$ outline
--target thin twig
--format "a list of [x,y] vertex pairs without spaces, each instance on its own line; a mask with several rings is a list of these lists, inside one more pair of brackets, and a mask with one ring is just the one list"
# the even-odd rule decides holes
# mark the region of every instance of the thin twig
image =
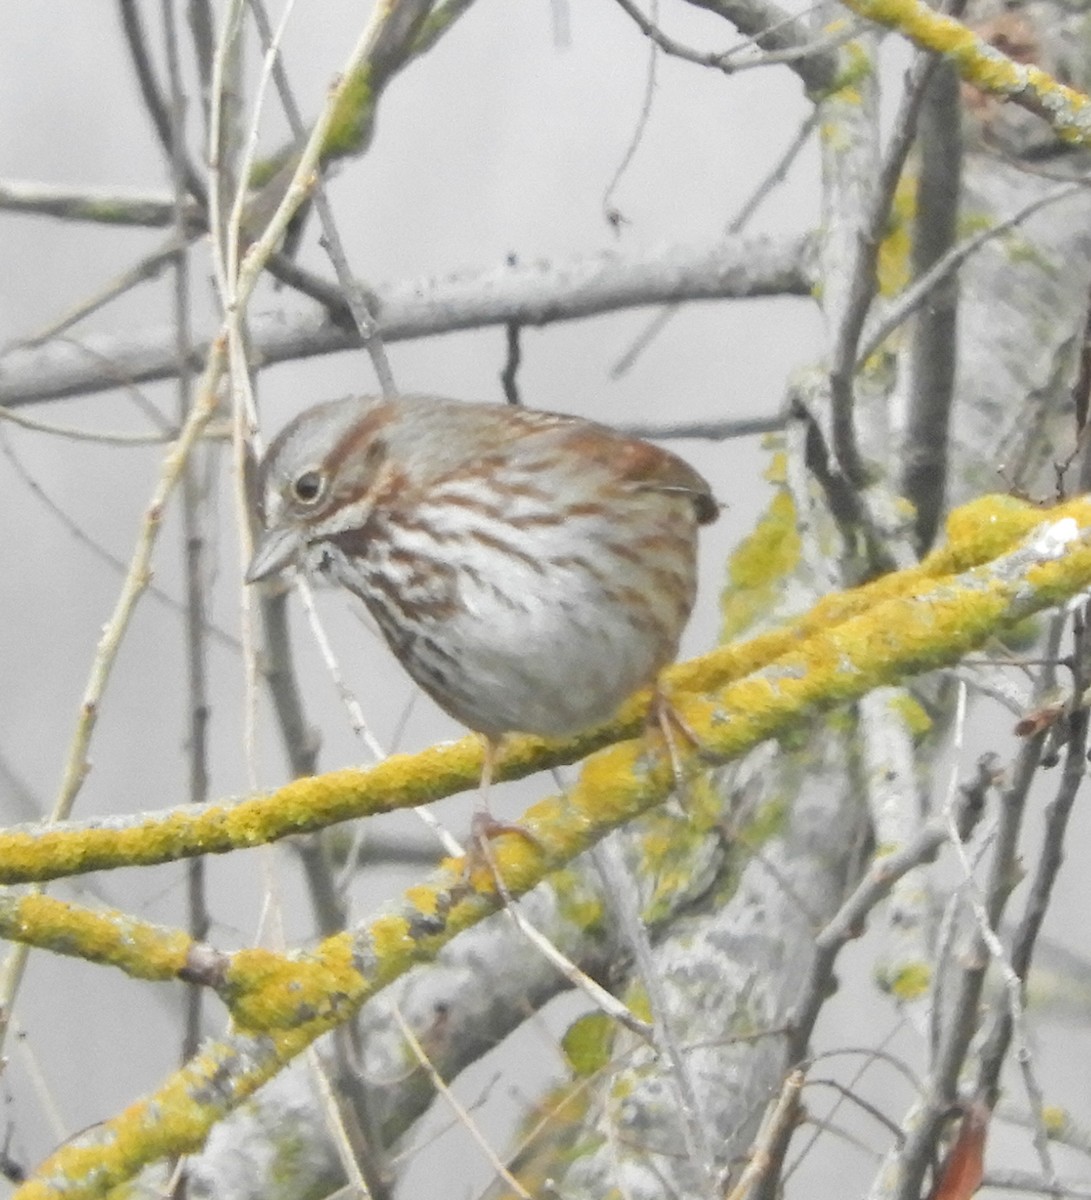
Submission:
[[729,21],[741,32],[748,35],[748,41],[735,48],[740,49],[751,43],[756,44],[766,54],[787,54],[784,59],[800,77],[811,92],[821,95],[833,86],[839,69],[840,55],[813,39],[807,14],[824,6],[819,3],[799,14],[787,12],[772,0],[688,0],[696,6],[708,10]]
[[349,1132],[346,1127],[340,1101],[326,1068],[314,1046],[307,1050],[307,1061],[319,1092],[327,1128],[331,1134],[341,1167],[349,1181],[350,1193],[353,1197],[372,1200],[373,1193],[365,1179],[359,1155],[354,1150]]
[[[837,1103],[848,1102],[870,1117],[889,1134],[895,1138],[900,1137],[901,1131],[897,1124],[880,1109],[854,1090],[852,1086],[835,1079],[810,1076],[807,1080],[807,1088],[824,1087],[835,1091],[839,1098]],[[833,1115],[832,1111],[825,1119],[829,1122]]]
[[[188,725],[186,743],[189,766],[189,802],[205,804],[209,791],[208,728],[210,713],[207,679],[207,602],[205,593],[204,532],[207,492],[198,474],[198,466],[192,455],[184,464],[180,490],[183,534],[183,565],[186,593],[185,643],[187,667]],[[171,174],[175,197],[175,231],[178,248],[174,260],[174,286],[172,296],[177,333],[178,373],[176,384],[178,421],[182,426],[193,406],[192,382],[189,362],[192,351],[189,266],[186,248],[185,214],[188,168],[184,146],[184,91],[173,0],[160,0],[170,88],[169,139]],[[206,892],[204,859],[197,857],[186,865],[188,932],[196,942],[206,941],[211,924]],[[196,1053],[202,1035],[203,988],[196,984],[187,986],[185,1028],[180,1051],[183,1064]],[[124,9],[130,7],[129,0],[122,0]]]
[[[302,695],[294,665],[287,616],[287,592],[282,586],[262,589],[259,602],[263,631],[264,660],[262,670],[272,701],[281,741],[286,753],[293,779],[317,773],[320,735],[307,720]],[[333,878],[328,831],[293,839],[292,844],[299,856],[318,931],[326,936],[344,928],[348,918],[346,892]]]
[[[900,1200],[919,1197],[924,1176],[935,1153],[937,1142],[957,1091],[957,1085],[969,1046],[978,1027],[980,996],[989,959],[984,943],[979,941],[976,954],[969,955],[961,969],[958,989],[940,1037],[927,1089],[905,1126],[907,1130],[905,1144],[895,1152],[889,1169],[887,1194]],[[995,930],[1014,876],[1017,836],[1026,799],[1041,758],[1045,735],[1040,734],[1027,739],[1022,746],[1007,786],[1002,793],[999,818],[984,900],[984,925]],[[950,829],[958,828],[958,821],[951,818],[955,799],[953,793],[948,799],[946,821]],[[960,828],[956,846],[963,846],[967,835]],[[955,723],[956,758],[960,727]]]
[[505,400],[509,405],[518,406],[522,403],[518,385],[518,373],[521,362],[521,325],[517,322],[509,322],[505,328],[506,355],[500,378]]
[[[1030,1110],[1036,1117],[1033,1127],[1039,1163],[1045,1177],[1056,1183],[1056,1173],[1048,1153],[1048,1134],[1042,1119],[1044,1100],[1031,1068],[1032,1061],[1024,1022],[1022,994],[1036,945],[1062,861],[1064,839],[1075,798],[1087,770],[1088,710],[1079,704],[1065,718],[1068,727],[1064,767],[1057,792],[1046,808],[1043,843],[1021,919],[1012,940],[1010,969],[1017,986],[1009,985],[1009,1004],[1000,1012],[982,1050],[976,1093],[992,1108],[999,1094],[1000,1069],[1014,1034],[1017,1045],[1017,1059],[1022,1069]],[[1076,642],[1074,694],[1082,697],[1087,686],[1088,640],[1085,619],[1082,615],[1075,620],[1074,637]]]
[[73,441],[124,447],[139,447],[165,444],[177,438],[177,429],[151,433],[100,432],[38,420],[28,417],[16,410],[0,406],[0,421],[7,421],[26,429],[61,437]]
[[[96,647],[73,735],[68,750],[58,791],[48,822],[62,821],[69,815],[90,766],[88,753],[103,698],[124,636],[138,601],[150,581],[150,565],[165,506],[179,482],[186,463],[216,405],[215,380],[219,377],[222,361],[220,353],[213,353],[197,389],[196,398],[176,443],[164,460],[160,477],[144,515],[134,552],[117,600]],[[0,1051],[3,1045],[14,999],[25,970],[27,947],[22,945],[13,948],[0,973]]]
[[797,1069],[789,1073],[775,1102],[766,1113],[749,1155],[746,1166],[738,1181],[727,1196],[727,1200],[743,1200],[757,1183],[761,1181],[772,1162],[771,1148],[782,1140],[786,1130],[798,1115],[799,1095],[805,1080],[804,1071]]
[[[232,0],[226,11],[216,43],[212,67],[212,90],[209,121],[209,219],[214,277],[222,311],[231,397],[233,493],[237,524],[240,531],[241,574],[252,554],[250,476],[258,422],[250,381],[247,339],[243,326],[249,294],[257,277],[255,272],[249,288],[240,290],[238,257],[243,238],[241,225],[245,185],[240,179],[235,158],[238,147],[231,98],[238,93],[241,26],[245,6],[242,0]],[[256,743],[259,668],[254,625],[254,592],[243,588],[240,605],[244,679],[243,746],[249,784],[256,789],[258,777]],[[249,140],[243,153],[252,159],[256,143],[258,110],[252,116]]]
[[[73,539],[117,574],[124,575],[128,568],[128,564],[97,541],[78,523],[65,510],[34,478],[16,455],[2,429],[0,429],[0,451],[19,475],[22,482],[28,490],[62,526]],[[176,614],[185,615],[185,607],[180,601],[153,581],[148,584],[147,594]],[[208,628],[210,634],[223,647],[237,654],[242,648],[238,639],[218,625],[210,624]]]
[[173,177],[177,177],[183,190],[183,219],[179,222],[177,196],[172,201],[172,222],[185,234],[184,208],[186,192],[204,209],[207,199],[204,182],[186,153],[176,108],[177,96],[168,103],[155,76],[139,6],[135,0],[118,0],[124,34],[145,109],[149,115]]
[[715,1179],[715,1157],[692,1075],[669,1021],[670,1008],[661,976],[655,961],[647,931],[641,918],[637,888],[623,856],[620,841],[622,834],[616,833],[603,841],[591,851],[592,858],[602,877],[606,902],[618,923],[625,943],[633,953],[639,979],[647,994],[653,1023],[654,1044],[670,1065],[669,1076],[678,1095],[681,1129],[687,1154],[694,1168],[706,1182]]
[[299,208],[312,193],[314,181],[333,121],[372,55],[390,55],[392,48],[385,36],[392,31],[413,28],[428,7],[427,0],[389,0],[386,4],[376,7],[338,77],[298,159],[294,172],[275,211],[258,237],[249,247],[239,267],[237,302],[243,302],[248,297],[274,248],[280,244],[290,222]]
[[[817,126],[820,118],[820,109],[816,108],[801,124],[793,140],[765,176],[754,189],[727,226],[725,232],[727,236],[738,236],[775,188],[784,181],[790,168]],[[682,307],[681,301],[663,307],[647,323],[631,342],[629,347],[616,361],[610,369],[609,375],[613,380],[623,377]]]
[[[756,52],[760,40],[765,34],[751,36],[724,51],[705,51],[697,50],[665,34],[655,22],[654,8],[652,19],[647,18],[632,0],[616,0],[620,7],[634,22],[645,36],[666,54],[697,65],[718,70],[729,75],[748,69],[780,64],[792,64],[804,59],[813,58],[833,52],[858,35],[857,23],[849,23],[847,29],[813,39],[803,44],[778,50],[758,51],[748,58],[737,61],[740,55],[747,51]],[[785,24],[796,21],[794,16],[782,18]],[[770,34],[775,30],[775,24],[770,24],[766,32]]]
[[35,1049],[34,1038],[27,1036],[28,1032],[17,1019],[13,1018],[12,1022],[16,1036],[16,1044],[21,1060],[21,1068],[26,1074],[53,1136],[59,1143],[71,1135],[71,1130],[65,1120]]
[[[980,1075],[984,1089],[980,1096],[987,1113],[995,1103],[1002,1045],[1006,1049],[1008,1038],[1013,1031],[1019,1047],[1019,1058],[1024,1070],[1024,1080],[1033,1111],[1040,1113],[1035,1142],[1042,1168],[1048,1178],[1055,1181],[1057,1176],[1050,1154],[1042,1114],[1044,1101],[1032,1069],[1030,1042],[1024,1019],[1023,981],[1010,962],[996,931],[1000,911],[1013,885],[1006,875],[1013,867],[1017,850],[1015,842],[1021,810],[1014,809],[1010,820],[1001,819],[1001,828],[994,851],[994,863],[990,875],[990,891],[982,895],[974,878],[972,866],[966,853],[964,840],[955,817],[955,777],[952,771],[949,795],[944,807],[952,844],[963,871],[963,886],[976,921],[977,935],[1001,973],[1007,994],[1006,1014],[1011,1022],[1000,1025],[1000,1040],[993,1043],[994,1055],[982,1068]],[[961,729],[964,723],[966,690],[960,683],[957,695],[956,729]],[[961,747],[957,740],[953,748],[956,764]]]
[[423,1046],[405,1019],[398,1006],[394,1005],[391,1010],[396,1021],[414,1056],[431,1081],[437,1092],[452,1109],[460,1122],[480,1148],[494,1171],[522,1200],[533,1200],[531,1195],[500,1160],[470,1115],[457,1100],[439,1073],[432,1064]]
[[[116,188],[98,190],[88,187],[75,188],[41,182],[4,179],[0,181],[0,211],[46,216],[64,220],[135,227],[164,228],[174,222],[174,201],[169,193]],[[191,200],[187,205],[187,226],[196,229],[202,226],[203,218],[196,203]]]
[[[787,1052],[789,1063],[805,1059],[816,1020],[829,995],[834,966],[841,949],[858,935],[871,911],[907,872],[932,859],[947,839],[948,831],[944,821],[934,819],[923,826],[912,840],[893,853],[878,858],[841,907],[816,938],[815,953],[809,977],[803,987],[800,1001],[792,1020]],[[770,1149],[775,1159],[782,1158],[790,1130],[786,1130],[780,1141]]]
[[[949,451],[947,434],[954,395],[958,300],[957,277],[951,277],[945,286],[937,288],[929,305],[920,308],[910,344],[908,413],[901,457],[901,493],[914,505],[917,549],[924,554],[934,541],[945,506]],[[945,62],[931,77],[925,91],[920,126],[920,163],[913,230],[912,263],[914,278],[923,275],[950,250],[956,239],[961,190],[962,144],[959,81],[952,65]]]
[[689,439],[718,442],[782,431],[787,425],[789,418],[787,413],[781,412],[772,416],[687,422],[667,424],[630,422],[619,424],[617,428],[630,436],[656,440]]
[[174,264],[178,255],[194,240],[191,234],[175,231],[163,244],[128,268],[100,289],[43,327],[12,344],[9,349],[39,346],[64,333],[140,284],[156,279]]
[[[169,159],[173,152],[170,140],[170,110],[154,72],[140,20],[139,11],[133,0],[119,0],[124,29],[143,98],[159,140]],[[346,305],[344,297],[336,288],[286,259],[280,253],[272,253],[266,268],[277,279],[322,304],[335,322],[343,322]],[[191,204],[183,231],[189,240],[208,226],[209,195],[205,184],[188,157],[184,156],[182,166],[186,189],[196,202],[196,212]],[[204,4],[190,4],[191,23],[197,33],[199,68],[204,86],[210,92],[214,85],[215,59],[209,15]],[[146,260],[114,285],[114,294],[119,294],[147,275],[140,274],[152,270],[153,262]],[[81,317],[111,298],[106,295],[85,304],[77,312]],[[79,316],[72,316],[57,326],[57,331],[70,325]]]
[[[375,762],[383,761],[389,754],[371,730],[358,699],[347,683],[314,602],[313,591],[308,581],[301,575],[296,576],[296,588],[307,617],[313,639],[328,673],[333,681],[341,701],[347,712],[354,735],[362,742]],[[413,811],[426,827],[436,838],[448,856],[459,857],[466,851],[426,806],[416,806]],[[345,873],[339,885],[343,888],[355,867],[355,854],[350,854],[346,862]]]
[[986,1171],[981,1182],[984,1188],[1008,1190],[1055,1197],[1059,1200],[1091,1200],[1091,1186],[1086,1183],[1078,1184],[1053,1180],[1012,1168],[1006,1169],[994,1168]]
[[1080,193],[1089,185],[1084,182],[1064,184],[1052,191],[1029,202],[1010,217],[997,223],[956,245],[928,271],[902,292],[873,327],[866,331],[865,339],[856,359],[857,370],[878,350],[886,339],[911,315],[916,311],[932,291],[952,275],[966,259],[990,241],[1008,232],[1022,223],[1041,209]]
[[[480,852],[491,871],[493,883],[502,901],[505,915],[522,937],[552,965],[576,988],[584,992],[603,1013],[621,1024],[649,1044],[653,1044],[653,1027],[640,1019],[624,1004],[583,971],[567,957],[524,916],[507,886],[499,869],[488,838],[484,836],[479,843]],[[560,771],[555,769],[552,773],[559,788],[564,791],[564,784]],[[483,791],[487,790],[488,778],[483,774],[481,786]]]
[[919,112],[925,93],[938,62],[933,56],[919,55],[911,71],[903,95],[883,164],[860,229],[847,292],[847,300],[836,330],[829,372],[832,415],[832,438],[835,457],[841,474],[857,489],[866,482],[866,471],[856,434],[854,379],[859,358],[858,349],[865,322],[876,293],[878,256],[896,190],[906,159],[915,139]]
[[100,703],[115,662],[118,649],[138,600],[150,581],[150,564],[165,506],[181,480],[185,465],[217,403],[216,393],[209,386],[220,365],[219,356],[214,356],[204,377],[198,384],[196,397],[174,445],[164,461],[159,481],[147,506],[135,549],[118,599],[97,646],[83,698],[76,731],[69,749],[51,820],[62,820],[68,815],[88,769],[87,751],[99,712]]
[[[644,91],[638,116],[629,142],[602,196],[601,207],[605,219],[617,233],[622,218],[613,204],[613,197],[622,179],[633,161],[643,139],[649,122],[656,84],[658,49],[657,42],[653,38],[649,43],[649,55],[646,69]],[[653,28],[658,15],[658,0],[651,0]]]
[[[870,1067],[877,1061],[881,1061],[893,1067],[915,1092],[920,1090],[920,1082],[906,1064],[888,1051],[886,1047],[904,1027],[905,1022],[900,1020],[892,1026],[879,1045],[857,1049],[841,1048],[829,1051],[813,1056],[806,1065],[808,1071],[813,1070],[819,1061],[848,1054],[860,1055],[864,1060],[854,1072],[844,1093],[837,1099],[827,1115],[826,1120],[833,1120],[843,1103],[858,1098],[855,1090]],[[825,1131],[824,1125],[817,1125],[814,1131],[799,1148],[792,1163],[784,1169],[778,1182],[783,1192],[791,1179],[807,1160],[811,1151]],[[880,1117],[881,1122],[886,1123],[886,1117]]]
[[[321,175],[316,175],[312,199],[323,231],[322,242],[328,253],[360,339],[371,359],[383,395],[393,395],[396,391],[392,370],[378,331],[378,324],[365,288],[358,275],[352,273]],[[273,32],[262,0],[251,0],[250,5],[265,51],[270,57],[273,78],[291,131],[298,145],[302,146],[306,139],[306,129],[278,51],[279,35]]]

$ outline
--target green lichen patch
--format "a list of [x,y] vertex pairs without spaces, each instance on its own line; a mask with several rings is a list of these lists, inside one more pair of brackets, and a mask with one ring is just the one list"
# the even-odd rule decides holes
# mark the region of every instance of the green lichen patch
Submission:
[[732,554],[728,564],[728,579],[721,603],[722,620],[721,639],[726,642],[732,641],[773,610],[781,588],[799,562],[801,543],[797,527],[795,505],[787,488],[779,488],[753,531]]

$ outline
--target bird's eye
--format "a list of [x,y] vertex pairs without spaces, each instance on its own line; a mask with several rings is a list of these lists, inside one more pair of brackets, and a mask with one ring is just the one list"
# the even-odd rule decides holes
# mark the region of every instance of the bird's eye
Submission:
[[295,499],[304,504],[312,504],[320,498],[324,491],[325,479],[322,473],[315,469],[309,469],[304,471],[295,478],[292,484],[292,491]]

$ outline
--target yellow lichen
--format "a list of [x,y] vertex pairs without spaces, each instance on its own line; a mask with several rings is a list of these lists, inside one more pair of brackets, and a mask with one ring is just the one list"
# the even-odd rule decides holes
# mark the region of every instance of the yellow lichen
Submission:
[[[728,647],[671,673],[671,687],[697,687],[707,695],[686,698],[706,753],[729,759],[835,705],[924,670],[953,663],[1012,621],[1077,594],[1091,585],[1091,545],[1086,537],[1044,543],[1036,566],[1026,568],[1027,546],[999,571],[994,559],[1018,547],[1026,534],[1046,521],[1065,533],[1091,528],[1091,502],[1081,497],[1043,512],[1004,498],[989,498],[952,515],[949,544],[917,567],[828,598],[803,617],[742,647]],[[330,938],[310,954],[294,957],[253,949],[233,956],[223,991],[244,1031],[249,1023],[268,1031],[263,1037],[212,1046],[171,1077],[158,1091],[106,1123],[95,1147],[68,1144],[56,1153],[19,1198],[43,1196],[50,1171],[81,1184],[92,1171],[98,1191],[127,1179],[146,1161],[194,1149],[221,1115],[244,1099],[319,1036],[408,966],[432,954],[443,941],[496,908],[495,899],[476,896],[459,880],[441,876],[436,901],[416,891],[402,912],[379,917],[365,934]],[[124,830],[52,829],[3,841],[5,867],[9,845],[34,857],[51,845],[64,862],[83,865],[108,851],[192,851],[207,837],[223,849],[287,829],[275,803],[283,798],[293,820],[303,818],[304,796],[324,803],[322,818],[357,815],[359,808],[379,804],[385,768],[400,776],[409,796],[442,780],[465,782],[474,755],[462,745],[447,759],[440,750],[422,757],[428,783],[413,782],[413,759],[365,772],[342,772],[340,782],[307,781],[274,795],[195,814],[190,811]],[[567,860],[607,830],[662,801],[675,783],[668,755],[654,735],[624,742],[595,755],[567,796],[535,807],[539,847],[523,838],[501,845],[502,870],[524,871],[520,889]],[[781,815],[775,802],[754,821],[751,837],[774,832]],[[95,942],[103,930],[79,916],[74,927],[103,953],[111,952],[110,940]],[[922,977],[902,971],[896,985],[906,995],[920,988]],[[646,1014],[648,1000],[637,987],[631,1000],[634,1011]],[[626,719],[641,721],[639,705]]]
[[1087,97],[1054,79],[1037,67],[1012,61],[960,22],[936,11],[920,0],[845,0],[846,6],[859,15],[896,30],[923,49],[940,53],[951,61],[964,79],[984,91],[1007,97],[1033,96],[1036,110],[1046,116],[1058,137],[1071,144],[1088,144],[1091,140],[1091,112]]
[[373,119],[376,100],[371,71],[366,68],[359,68],[347,81],[337,101],[327,132],[323,148],[323,157],[329,159],[344,156],[360,149],[367,139]]
[[841,51],[838,74],[827,94],[827,99],[834,99],[850,105],[860,105],[862,96],[860,85],[870,76],[873,70],[873,65],[871,57],[864,45],[858,40],[846,42]]
[[61,954],[77,955],[87,960],[117,967],[135,978],[158,980],[174,979],[185,965],[192,938],[183,932],[153,925],[114,910],[97,911],[77,906],[43,894],[33,893],[23,896],[4,896],[0,901],[0,927],[6,935]]
[[764,515],[760,518],[754,530],[733,553],[728,564],[728,581],[721,603],[722,618],[721,639],[730,642],[773,609],[779,588],[788,578],[798,563],[801,547],[797,526],[795,505],[787,488],[780,488],[774,495]]
[[1068,1110],[1060,1106],[1052,1105],[1043,1105],[1040,1112],[1041,1118],[1047,1133],[1050,1137],[1058,1137],[1064,1134],[1070,1124],[1070,1118]]
[[892,700],[892,706],[913,738],[919,740],[932,730],[933,723],[932,718],[922,704],[909,691],[902,691]]
[[888,297],[895,295],[907,286],[910,280],[912,267],[911,258],[913,223],[916,214],[917,194],[917,180],[915,176],[903,174],[896,187],[883,239],[880,245],[876,270],[881,295]]
[[574,1074],[578,1077],[588,1077],[596,1073],[607,1065],[611,1057],[616,1026],[614,1021],[603,1012],[593,1012],[576,1020],[566,1031],[562,1038],[561,1048]]
[[423,914],[429,916],[435,915],[438,908],[438,892],[434,887],[427,885],[409,887],[404,894],[407,902],[414,906]]
[[601,925],[604,917],[604,910],[601,894],[587,888],[581,875],[570,870],[561,870],[551,874],[550,878],[557,904],[559,918],[585,931],[592,931]]
[[879,981],[880,985],[896,999],[907,1002],[916,1000],[927,994],[932,982],[933,973],[931,964],[924,962],[906,963],[893,972],[882,976]]
[[402,915],[392,915],[378,918],[370,927],[372,943],[378,956],[382,958],[397,958],[412,948],[412,932],[407,920]]

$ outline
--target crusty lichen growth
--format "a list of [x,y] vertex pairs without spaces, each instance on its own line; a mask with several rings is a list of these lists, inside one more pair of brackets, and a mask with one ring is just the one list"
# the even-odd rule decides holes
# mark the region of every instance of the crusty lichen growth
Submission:
[[[867,674],[872,686],[955,660],[991,633],[1079,590],[1058,563],[1049,564],[1033,586],[1055,577],[1054,589],[1021,612],[1004,615],[1005,589],[989,605],[979,586],[955,579],[937,593],[936,584],[999,557],[1042,522],[1072,515],[1082,527],[1091,524],[1087,501],[1078,500],[1046,511],[1010,498],[990,496],[961,507],[948,520],[948,543],[917,566],[823,598],[807,614],[774,630],[669,669],[663,680],[678,710],[701,712],[710,745],[725,755],[742,749],[774,692],[790,705],[839,699],[827,667],[847,646],[875,665]],[[151,864],[267,843],[294,833],[317,830],[341,821],[423,803],[478,785],[482,762],[481,741],[468,737],[457,743],[393,757],[367,770],[349,769],[291,783],[273,793],[206,808],[184,808],[129,824],[87,826],[75,823],[17,828],[0,833],[0,883],[40,881],[97,869]],[[625,704],[614,721],[565,742],[518,736],[506,740],[497,767],[498,778],[517,778],[555,764],[577,760],[596,749],[643,731],[649,698],[645,692]],[[625,818],[629,798],[650,784],[666,786],[671,772],[656,753],[648,757],[646,741],[622,742],[614,755],[594,760],[587,809],[610,820]],[[789,531],[771,519],[761,540],[772,560],[763,565],[756,553],[742,577],[755,589],[774,582],[796,553]],[[738,697],[747,718],[727,717],[707,698],[732,682],[749,678]],[[895,660],[884,654],[883,645],[893,636],[912,638],[920,651]],[[783,657],[779,675],[805,675],[805,689],[758,674]],[[1075,551],[1065,557],[1069,572],[1078,578],[1083,558]],[[914,602],[921,592],[934,592],[927,608]],[[790,726],[776,727],[776,736],[788,734]],[[547,803],[543,817],[556,810]]]
[[323,147],[323,158],[330,160],[356,152],[365,147],[369,139],[374,119],[377,94],[372,70],[366,66],[357,70],[345,83],[331,118]]
[[903,691],[891,700],[891,705],[914,741],[920,741],[932,730],[933,722],[928,712],[918,699],[907,691]]
[[895,296],[907,286],[911,278],[911,260],[913,225],[916,217],[917,201],[917,177],[912,174],[903,174],[896,187],[882,241],[879,248],[876,270],[880,294],[885,297]]
[[765,513],[758,521],[752,533],[740,543],[728,561],[727,573],[728,577],[721,604],[722,615],[721,640],[729,643],[774,610],[780,589],[798,564],[801,548],[794,502],[788,489],[779,487]]
[[1072,1126],[1072,1118],[1067,1109],[1057,1105],[1044,1105],[1040,1113],[1044,1126],[1049,1137],[1057,1139],[1063,1139]]
[[1091,145],[1091,104],[1085,95],[1059,82],[1038,67],[1015,62],[958,21],[935,10],[922,0],[845,0],[846,6],[859,15],[897,31],[923,49],[941,54],[951,62],[963,79],[985,92],[1010,98],[1046,119],[1060,139],[1071,145]]
[[918,1000],[927,994],[932,983],[933,973],[931,964],[924,962],[902,963],[895,972],[881,974],[878,980],[879,986],[899,1001],[908,1002]]
[[612,1055],[618,1025],[606,1013],[597,1011],[577,1018],[562,1037],[561,1048],[574,1076],[588,1078],[608,1066]]
[[[706,755],[735,758],[767,738],[779,737],[810,715],[921,671],[955,662],[998,629],[1091,587],[1091,501],[1080,498],[1046,512],[995,497],[961,510],[950,522],[951,543],[919,566],[827,599],[791,626],[677,669],[671,679],[674,699]],[[18,1194],[18,1200],[100,1195],[158,1158],[195,1150],[215,1123],[336,1022],[345,1020],[373,993],[499,907],[495,881],[483,866],[466,877],[466,864],[456,860],[358,932],[330,937],[312,953],[298,959],[250,949],[232,957],[222,989],[241,1030],[233,1039],[208,1047],[154,1093],[86,1136],[62,1146]],[[671,758],[655,731],[594,754],[567,796],[549,798],[530,808],[522,822],[532,838],[509,834],[495,840],[493,857],[509,891],[519,895],[617,826],[662,801],[676,785]],[[327,814],[345,814],[373,784],[375,772],[348,772],[352,797],[339,797],[330,776],[312,782]],[[260,807],[249,811],[257,835],[270,814]],[[679,745],[684,769],[698,756],[694,748]],[[302,802],[305,791],[285,790],[288,807]],[[410,787],[413,758],[396,767]],[[1039,527],[1049,522],[1055,536],[1045,540]],[[620,720],[640,718],[640,704]],[[425,757],[435,770],[445,760]],[[168,836],[153,826],[148,836]]]
[[[150,865],[196,854],[218,853],[259,845],[297,833],[326,827],[340,821],[419,803],[477,785],[482,770],[482,744],[471,736],[459,742],[413,755],[395,755],[370,769],[346,769],[294,781],[271,793],[204,807],[184,807],[140,822],[116,824],[108,820],[85,826],[77,823],[17,828],[0,833],[0,883],[39,881],[116,866]],[[536,743],[538,754],[546,753],[541,739],[519,739],[502,761],[500,774],[516,776],[534,769],[534,751],[525,743]]]
[[90,1131],[87,1138],[67,1142],[39,1167],[38,1173],[15,1192],[20,1200],[56,1200],[60,1197],[98,1197],[132,1177],[149,1162],[194,1151],[202,1145],[209,1128],[254,1091],[317,1036],[316,1031],[304,1030],[254,1043],[225,1042],[210,1046],[170,1077],[153,1096],[137,1101],[114,1119]]
[[86,960],[119,968],[135,978],[161,981],[175,979],[186,964],[188,951],[193,944],[191,937],[182,931],[156,926],[115,910],[95,911],[40,894],[19,895],[0,892],[0,938],[29,944],[61,954],[78,956]]
[[[871,56],[858,40],[848,42],[842,47],[839,59],[839,71],[824,99],[837,99],[849,104],[857,105],[861,103],[861,86],[872,74],[874,66]],[[826,33],[834,33],[837,26],[846,27],[847,22],[833,22],[827,28]],[[827,132],[824,126],[823,133]]]

